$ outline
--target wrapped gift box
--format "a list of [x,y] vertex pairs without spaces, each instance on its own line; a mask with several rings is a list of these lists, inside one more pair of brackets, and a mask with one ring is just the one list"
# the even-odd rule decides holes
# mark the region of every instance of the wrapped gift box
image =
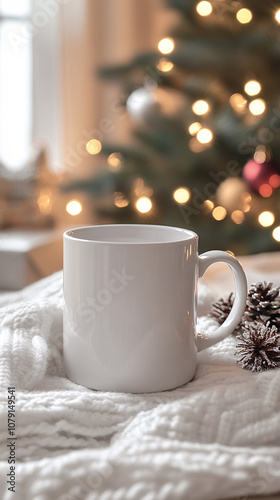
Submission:
[[18,290],[31,283],[62,269],[63,263],[62,237],[63,231],[59,230],[42,230],[24,231],[9,230],[0,232],[0,290]]

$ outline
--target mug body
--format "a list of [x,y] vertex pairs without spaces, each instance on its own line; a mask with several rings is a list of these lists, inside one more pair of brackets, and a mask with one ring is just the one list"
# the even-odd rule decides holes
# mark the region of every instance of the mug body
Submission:
[[74,382],[96,390],[141,393],[167,390],[180,386],[192,379],[196,366],[196,344],[195,340],[197,272],[198,256],[198,236],[191,231],[166,226],[115,224],[79,228],[68,231],[64,234],[64,353],[64,359],[67,375]]

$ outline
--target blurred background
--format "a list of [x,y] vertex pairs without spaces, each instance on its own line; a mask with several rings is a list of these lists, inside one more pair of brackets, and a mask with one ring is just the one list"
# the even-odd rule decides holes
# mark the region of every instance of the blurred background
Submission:
[[166,0],[0,0],[0,276],[0,289],[14,289],[61,268],[61,240],[64,229],[81,225],[107,223],[140,223],[163,224],[190,228],[200,235],[200,251],[218,248],[240,255],[280,250],[280,1]]

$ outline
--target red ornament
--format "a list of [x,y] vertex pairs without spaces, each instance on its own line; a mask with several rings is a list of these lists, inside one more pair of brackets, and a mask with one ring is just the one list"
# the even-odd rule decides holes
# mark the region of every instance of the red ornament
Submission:
[[274,189],[280,188],[280,171],[278,166],[274,162],[270,161],[266,161],[259,163],[253,159],[251,159],[244,166],[242,175],[245,180],[252,191],[254,191],[264,197],[268,197],[272,194]]

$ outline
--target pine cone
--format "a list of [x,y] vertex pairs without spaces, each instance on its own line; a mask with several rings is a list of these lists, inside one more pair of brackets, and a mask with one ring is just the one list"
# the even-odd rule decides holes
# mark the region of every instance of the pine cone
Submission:
[[[227,298],[221,298],[215,302],[212,306],[212,309],[209,315],[217,320],[219,324],[222,324],[227,318],[232,308],[234,300],[234,296],[232,292]],[[240,327],[240,323],[234,331],[233,334],[235,334],[239,331]]]
[[239,356],[238,362],[245,369],[255,371],[261,371],[280,367],[280,334],[275,325],[270,326],[269,322],[262,324],[258,322],[246,322],[242,329],[242,333],[235,337],[241,342],[236,345],[237,350],[235,354]]
[[260,283],[253,284],[249,290],[247,298],[246,307],[243,318],[243,322],[250,321],[259,321],[263,323],[269,323],[270,326],[275,325],[280,330],[280,288],[278,287],[273,288],[273,284],[264,282]]

